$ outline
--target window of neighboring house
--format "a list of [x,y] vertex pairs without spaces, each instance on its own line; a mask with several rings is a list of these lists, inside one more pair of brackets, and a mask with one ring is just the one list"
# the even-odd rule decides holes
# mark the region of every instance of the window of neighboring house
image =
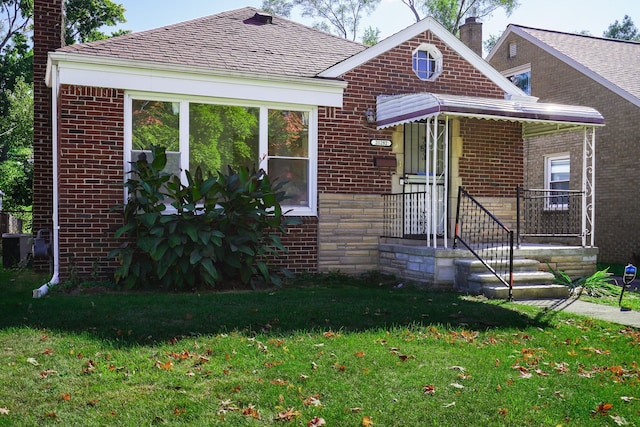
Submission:
[[531,67],[529,63],[524,66],[518,67],[513,69],[504,71],[503,74],[515,85],[528,95],[531,95]]
[[549,195],[546,199],[545,208],[549,210],[561,210],[568,209],[568,191],[570,187],[570,160],[569,155],[560,155],[546,158],[545,188],[550,190]]
[[183,170],[195,171],[198,166],[205,172],[227,171],[229,166],[235,169],[242,166],[262,168],[277,182],[284,182],[283,188],[288,196],[282,206],[291,208],[294,215],[315,215],[315,184],[316,153],[315,132],[309,132],[316,116],[314,110],[298,110],[267,105],[233,105],[229,104],[147,99],[132,97],[130,104],[130,137],[127,162],[136,160],[142,153],[149,157],[152,144],[165,147],[168,159],[167,172],[183,176]]
[[432,81],[436,80],[442,71],[443,63],[443,57],[441,53],[434,45],[428,44],[422,44],[412,52],[412,68],[414,72],[421,80]]

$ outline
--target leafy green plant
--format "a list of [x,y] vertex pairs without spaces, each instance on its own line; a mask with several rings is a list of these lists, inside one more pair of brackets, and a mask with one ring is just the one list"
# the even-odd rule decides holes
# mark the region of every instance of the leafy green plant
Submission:
[[546,264],[554,276],[556,283],[567,286],[572,294],[576,292],[584,293],[588,296],[596,297],[605,296],[611,296],[619,292],[619,288],[611,283],[611,278],[612,274],[608,270],[610,269],[599,270],[590,276],[586,277],[580,277],[572,280],[566,273],[552,268],[549,264]]
[[152,282],[169,289],[189,289],[205,285],[213,287],[224,280],[239,280],[245,284],[253,283],[258,275],[266,283],[280,284],[280,278],[268,266],[267,259],[285,251],[278,234],[287,231],[280,203],[285,197],[283,192],[272,186],[268,176],[261,171],[251,171],[247,168],[206,177],[199,167],[193,174],[186,172],[187,186],[177,176],[164,172],[167,160],[164,147],[153,147],[151,163],[144,158],[132,163],[132,176],[125,184],[129,194],[128,204],[122,206],[125,223],[115,234],[117,238],[126,237],[126,241],[111,254],[121,261],[114,278],[128,287],[139,287]]

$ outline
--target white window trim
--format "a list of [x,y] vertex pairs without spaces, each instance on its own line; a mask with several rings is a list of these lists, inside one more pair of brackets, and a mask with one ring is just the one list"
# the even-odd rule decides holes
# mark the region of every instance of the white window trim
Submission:
[[[422,43],[422,44],[412,51],[411,57],[412,63],[412,69],[414,73],[420,80],[427,81],[435,81],[439,77],[443,70],[443,55],[438,48],[434,45],[426,43]],[[432,56],[435,61],[435,69],[432,75],[428,78],[424,78],[420,77],[417,71],[413,67],[413,56],[420,51],[426,51]]]
[[[260,160],[259,167],[263,169],[268,173],[268,158],[264,155],[268,153],[268,109],[303,111],[309,113],[308,148],[309,174],[308,178],[309,192],[309,206],[299,206],[282,204],[283,211],[289,216],[317,216],[317,144],[317,132],[318,110],[316,106],[292,104],[261,102],[203,97],[183,96],[143,92],[127,92],[125,96],[124,117],[124,172],[124,182],[129,178],[132,144],[132,100],[137,99],[180,103],[180,119],[179,144],[181,153],[185,153],[181,157],[181,180],[186,183],[186,176],[183,172],[188,169],[189,125],[189,103],[202,103],[260,108],[259,148]],[[175,213],[175,209],[169,205],[166,214]],[[128,195],[125,188],[124,202],[127,203]]]
[[[551,187],[551,165],[552,161],[561,160],[569,160],[569,167],[571,167],[570,157],[570,153],[559,153],[547,156],[544,157],[545,164],[544,165],[545,170],[544,171],[544,188],[550,191]],[[568,204],[551,204],[549,198],[545,198],[545,204],[544,208],[546,211],[561,210],[568,210]],[[571,182],[569,177],[568,183]]]
[[[528,72],[529,76],[530,80],[532,75],[531,72],[531,65],[532,64],[528,63],[504,71],[500,73],[505,76],[510,81],[515,85],[516,84],[512,82],[512,78],[516,75],[522,74]],[[531,86],[531,81],[529,83]]]

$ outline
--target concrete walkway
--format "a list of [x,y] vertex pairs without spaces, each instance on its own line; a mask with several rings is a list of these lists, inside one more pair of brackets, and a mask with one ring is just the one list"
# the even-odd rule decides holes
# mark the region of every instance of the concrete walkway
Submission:
[[[517,303],[573,313],[632,327],[640,328],[640,312],[636,311],[624,311],[619,307],[606,306],[582,301],[575,297],[563,299],[543,299],[513,300]],[[622,304],[624,307],[624,298]]]

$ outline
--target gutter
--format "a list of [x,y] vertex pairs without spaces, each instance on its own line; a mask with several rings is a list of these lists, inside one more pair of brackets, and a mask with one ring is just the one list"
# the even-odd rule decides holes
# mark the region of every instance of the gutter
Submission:
[[58,70],[56,65],[47,70],[47,82],[50,79],[52,94],[52,107],[51,111],[52,117],[52,147],[53,169],[52,173],[53,201],[53,228],[52,232],[53,250],[53,271],[51,279],[40,287],[32,291],[33,298],[40,298],[46,295],[50,289],[59,283],[59,202],[58,197],[59,193],[58,186],[58,122],[57,118],[58,108]]

